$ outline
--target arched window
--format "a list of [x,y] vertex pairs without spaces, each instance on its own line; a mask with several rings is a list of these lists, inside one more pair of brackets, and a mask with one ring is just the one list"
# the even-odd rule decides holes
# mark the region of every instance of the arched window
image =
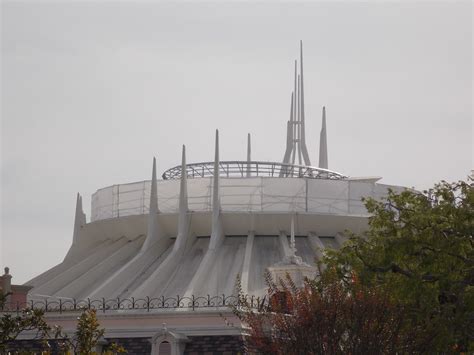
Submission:
[[159,352],[158,350],[159,355],[171,355],[171,345],[168,341],[164,341],[160,343],[159,348]]

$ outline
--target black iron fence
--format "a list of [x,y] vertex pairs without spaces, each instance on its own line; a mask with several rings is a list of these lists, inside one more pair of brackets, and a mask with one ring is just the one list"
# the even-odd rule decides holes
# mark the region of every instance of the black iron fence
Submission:
[[94,309],[100,312],[121,311],[144,311],[149,312],[155,310],[187,309],[188,310],[205,309],[227,307],[237,307],[245,303],[253,308],[262,308],[266,303],[266,297],[261,298],[253,296],[237,296],[233,295],[227,296],[223,294],[216,296],[203,296],[177,297],[138,298],[92,299],[77,300],[75,299],[53,299],[31,300],[27,302],[6,302],[0,305],[0,312],[19,313],[26,309],[40,309],[46,312],[52,312],[61,313],[81,311],[85,309]]

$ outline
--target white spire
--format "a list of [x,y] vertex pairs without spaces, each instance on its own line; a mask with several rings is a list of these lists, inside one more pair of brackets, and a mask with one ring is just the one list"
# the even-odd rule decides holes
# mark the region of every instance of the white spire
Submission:
[[305,134],[305,120],[304,97],[304,90],[303,67],[303,45],[301,40],[300,42],[300,77],[301,75],[300,84],[300,116],[301,126],[300,130],[301,148],[305,165],[310,166],[311,164],[308,152],[306,145]]
[[290,158],[292,150],[293,128],[293,115],[294,97],[294,93],[292,92],[291,96],[290,115],[290,119],[287,123],[287,140],[285,154],[283,159],[283,163],[285,164],[289,164],[290,162]]
[[300,72],[298,75],[298,63],[295,59],[294,78],[294,89],[292,95],[290,121],[287,130],[287,145],[283,161],[286,164],[296,164],[296,157],[298,157],[298,164],[310,166],[311,164],[306,144],[305,133],[304,91],[303,74],[303,52],[302,41],[300,41]]
[[248,133],[247,146],[247,167],[246,176],[249,177],[251,176],[251,163],[250,165],[251,159],[251,137],[250,133]]
[[219,132],[220,131],[216,130],[215,139],[215,159],[214,164],[213,185],[213,211],[215,211],[219,208],[219,167],[220,163],[219,158]]
[[320,134],[320,140],[319,161],[319,168],[328,169],[328,156],[327,141],[326,120],[326,111],[325,107],[323,107],[322,116],[322,126]]
[[188,233],[188,227],[189,223],[188,219],[188,204],[187,181],[186,158],[185,144],[182,147],[182,154],[181,177],[180,183],[179,206],[178,229],[177,239],[173,248],[175,250],[179,249],[185,243]]
[[292,136],[292,145],[291,164],[295,164],[295,160],[297,147],[297,141],[298,129],[297,125],[298,123],[298,112],[297,110],[299,97],[298,99],[297,80],[297,62],[295,59],[294,80],[294,92],[293,90],[294,96],[293,105]]
[[219,158],[219,132],[220,131],[216,130],[215,141],[215,158],[214,165],[213,184],[212,207],[212,215],[211,238],[210,242],[209,249],[212,250],[216,249],[219,244],[222,240],[222,227],[220,217],[220,207],[219,184],[220,177],[219,174],[219,167],[220,163]]
[[182,147],[182,162],[181,173],[180,190],[179,205],[179,209],[180,213],[185,212],[187,212],[188,208],[188,203],[187,184],[187,180],[186,159],[186,149],[184,144]]
[[298,148],[298,164],[302,166],[302,148],[301,141],[302,143],[301,132],[301,102],[300,81],[300,75],[298,75],[297,80],[298,87],[297,88],[297,95],[298,99],[297,104],[297,124],[296,129],[297,133],[296,137],[296,141]]
[[82,200],[81,194],[77,193],[76,202],[75,216],[73,234],[73,243],[77,242],[79,237],[80,230],[86,223],[86,216],[83,211]]
[[148,222],[147,236],[141,250],[142,252],[146,250],[155,242],[159,239],[161,233],[158,222],[157,217],[158,211],[159,213],[158,206],[157,186],[156,173],[156,160],[154,156],[153,161],[151,187]]

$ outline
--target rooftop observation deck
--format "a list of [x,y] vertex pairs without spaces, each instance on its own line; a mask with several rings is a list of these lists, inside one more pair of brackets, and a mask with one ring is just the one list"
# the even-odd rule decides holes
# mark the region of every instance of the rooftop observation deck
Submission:
[[[219,164],[219,176],[228,178],[233,177],[243,178],[248,177],[269,177],[298,178],[327,179],[340,180],[348,177],[334,171],[308,166],[272,162],[252,161],[221,161]],[[186,165],[187,178],[200,178],[211,177],[215,175],[214,166],[214,162],[204,162],[200,163],[194,163]],[[182,167],[179,165],[165,171],[162,175],[163,180],[172,180],[181,178]]]

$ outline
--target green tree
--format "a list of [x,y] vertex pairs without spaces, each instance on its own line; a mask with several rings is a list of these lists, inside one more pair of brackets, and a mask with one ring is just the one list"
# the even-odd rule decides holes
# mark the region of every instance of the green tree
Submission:
[[[100,339],[104,334],[104,329],[101,329],[97,319],[96,310],[92,309],[84,309],[79,318],[74,336],[72,339],[62,332],[61,328],[57,326],[52,326],[47,323],[44,317],[44,310],[40,309],[33,309],[25,308],[20,313],[12,312],[4,312],[0,317],[0,354],[7,353],[9,344],[14,341],[20,333],[34,331],[35,335],[34,339],[39,341],[43,344],[44,353],[47,354],[49,348],[48,341],[55,341],[63,354],[69,354],[72,348],[75,354],[84,355],[90,355],[95,354],[94,349]],[[108,345],[108,350],[103,353],[110,354],[127,353],[124,348],[114,343]],[[0,309],[4,308],[6,301],[6,295],[0,294]]]
[[448,183],[443,181],[430,190],[422,193],[410,189],[398,194],[390,190],[387,198],[382,201],[370,199],[365,200],[365,205],[371,216],[369,220],[369,230],[363,235],[352,235],[342,249],[328,252],[324,263],[338,271],[339,277],[347,283],[354,272],[359,275],[361,284],[372,288],[381,287],[406,309],[406,325],[417,337],[417,352],[451,352],[474,351],[474,187],[466,182]]
[[[47,340],[54,338],[56,339],[62,337],[61,328],[56,326],[50,326],[44,319],[44,311],[39,309],[33,309],[25,308],[18,313],[7,311],[0,315],[0,354],[7,353],[8,344],[15,340],[20,333],[27,331],[36,331],[34,339],[40,341],[45,349],[48,349],[48,345]],[[7,294],[0,292],[0,310],[5,310],[7,303]]]
[[234,312],[248,327],[248,341],[252,349],[265,354],[420,353],[457,353],[474,352],[474,188],[466,182],[449,183],[441,182],[432,189],[423,193],[412,190],[396,193],[392,191],[381,202],[370,198],[364,201],[370,215],[368,231],[362,235],[349,234],[350,238],[340,250],[326,250],[323,262],[326,266],[317,280],[306,280],[303,289],[296,289],[290,279],[276,287],[267,276],[268,290],[267,301],[256,310],[244,298]]
[[88,355],[92,354],[92,351],[97,344],[100,338],[103,337],[105,330],[100,328],[100,325],[97,319],[96,313],[96,309],[89,309],[84,311],[81,315],[78,320],[77,329],[75,334],[76,348],[76,352],[82,355]]
[[[81,315],[78,319],[78,321],[75,334],[72,340],[68,339],[68,344],[67,349],[73,348],[75,354],[82,355],[91,355],[96,354],[95,349],[99,341],[103,336],[105,332],[105,329],[100,327],[100,324],[97,318],[97,313],[95,309],[84,309]],[[108,350],[104,354],[109,354],[126,353],[126,350],[122,347],[114,343],[113,343],[108,346]]]

